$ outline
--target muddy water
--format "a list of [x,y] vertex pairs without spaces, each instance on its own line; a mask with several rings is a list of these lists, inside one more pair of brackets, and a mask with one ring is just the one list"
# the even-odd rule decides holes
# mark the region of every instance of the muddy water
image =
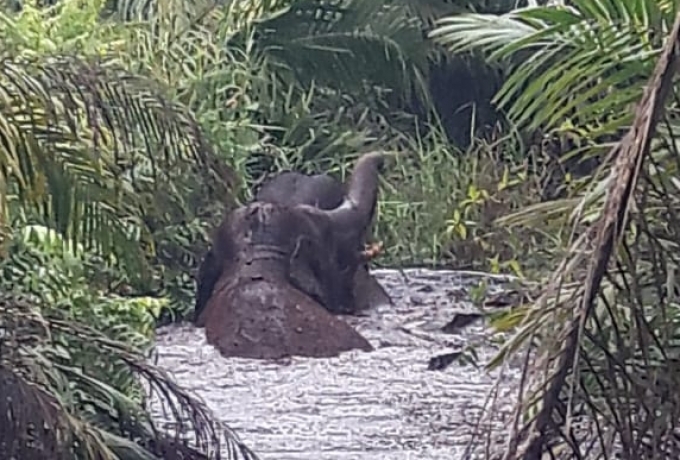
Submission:
[[[458,459],[465,452],[475,422],[489,390],[497,381],[497,376],[475,368],[454,363],[443,371],[428,371],[428,361],[432,356],[460,349],[473,341],[483,340],[485,333],[483,323],[470,326],[462,333],[449,335],[437,331],[457,312],[472,309],[467,300],[470,288],[480,279],[449,272],[412,269],[403,271],[379,270],[374,272],[393,298],[397,306],[381,308],[349,320],[377,349],[372,352],[350,352],[333,359],[314,359],[294,358],[281,363],[222,358],[205,341],[203,331],[184,325],[159,329],[157,346],[160,366],[170,371],[180,385],[197,393],[220,419],[228,423],[248,446],[263,459],[280,460],[348,460]],[[478,350],[480,361],[485,362],[495,351],[488,343]],[[508,398],[509,385],[503,383],[501,398]],[[503,379],[513,381],[514,377],[506,371]]]

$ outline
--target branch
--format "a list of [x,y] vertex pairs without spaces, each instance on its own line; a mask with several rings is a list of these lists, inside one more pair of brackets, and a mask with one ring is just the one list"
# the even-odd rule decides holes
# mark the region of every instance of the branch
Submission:
[[[629,131],[610,153],[616,162],[610,174],[612,180],[609,187],[603,215],[591,233],[595,233],[595,245],[584,287],[582,304],[570,325],[568,337],[559,354],[558,370],[543,395],[542,406],[533,423],[524,427],[510,443],[504,459],[541,458],[547,439],[547,431],[569,372],[574,364],[580,337],[586,321],[591,316],[600,285],[613,252],[614,245],[620,242],[627,224],[628,211],[644,160],[648,153],[657,123],[664,110],[664,103],[672,86],[672,80],[680,63],[680,18],[679,14],[652,76],[643,96],[637,107],[633,123]],[[526,440],[523,448],[515,448],[521,440]]]

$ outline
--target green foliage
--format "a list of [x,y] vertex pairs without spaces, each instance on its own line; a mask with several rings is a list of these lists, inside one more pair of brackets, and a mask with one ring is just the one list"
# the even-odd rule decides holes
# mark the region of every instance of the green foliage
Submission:
[[[385,264],[438,264],[438,259],[454,254],[466,265],[488,267],[495,256],[504,263],[514,248],[482,248],[484,230],[491,230],[493,218],[522,201],[519,194],[494,206],[495,213],[489,214],[487,205],[478,204],[465,211],[470,229],[477,217],[485,215],[481,228],[464,236],[447,234],[447,222],[476,182],[485,181],[485,187],[495,188],[496,171],[492,180],[484,177],[498,159],[490,145],[478,145],[466,153],[453,148],[438,129],[400,110],[414,93],[430,114],[432,110],[425,83],[432,47],[422,36],[429,7],[408,2],[370,2],[362,0],[335,2],[253,2],[225,7],[205,1],[192,4],[167,0],[154,2],[143,10],[137,2],[118,3],[118,17],[146,21],[156,33],[136,32],[134,44],[121,58],[130,69],[137,69],[158,80],[165,81],[176,99],[190,106],[204,129],[219,147],[217,152],[245,179],[236,195],[242,200],[251,198],[249,187],[271,171],[294,169],[310,173],[329,172],[344,179],[345,171],[361,151],[377,149],[409,151],[417,159],[404,161],[385,183],[377,234],[388,243]],[[162,258],[164,291],[173,293],[173,311],[182,314],[190,304],[193,283],[185,276],[188,269],[195,270],[207,243],[206,230],[217,223],[222,210],[199,199],[165,224],[152,236],[157,246],[164,240],[171,256]],[[482,156],[482,161],[468,162],[469,157]],[[469,248],[461,249],[456,241],[463,240]],[[423,174],[413,174],[414,163]],[[192,211],[200,205],[205,212]]]
[[[677,3],[670,2],[627,1],[605,6],[593,0],[581,0],[568,6],[544,6],[518,9],[502,14],[466,14],[441,18],[430,36],[453,52],[483,52],[490,61],[510,63],[511,72],[494,100],[516,126],[541,133],[544,140],[555,136],[562,140],[569,139],[571,146],[557,152],[558,161],[568,166],[595,157],[601,160],[609,145],[627,129],[632,116],[631,106],[641,97],[645,82],[651,71],[662,40],[666,35],[677,12]],[[593,207],[604,200],[603,182],[590,184],[599,172],[590,167],[571,166],[582,178],[567,173],[562,179],[568,195],[580,194],[586,197],[585,205],[578,199],[567,199],[549,203],[538,203],[502,220],[500,224],[544,227],[547,234],[562,234],[572,219],[594,220]],[[565,246],[557,240],[555,247]]]
[[549,134],[568,135],[585,140],[579,156],[601,154],[605,147],[601,144],[619,137],[631,120],[630,107],[641,97],[643,85],[652,68],[662,40],[668,32],[677,12],[677,3],[670,1],[653,2],[641,0],[626,1],[605,7],[592,0],[578,0],[568,7],[545,6],[519,9],[503,14],[468,14],[440,19],[438,27],[429,35],[453,52],[480,51],[490,60],[512,63],[511,72],[494,100],[516,126]]
[[[226,2],[64,0],[49,9],[26,3],[20,12],[0,15],[4,62],[0,62],[0,175],[3,224],[23,227],[20,235],[12,238],[1,266],[4,285],[30,300],[0,299],[6,305],[19,305],[14,315],[2,310],[0,320],[37,327],[32,317],[50,325],[49,332],[42,328],[25,350],[34,361],[24,362],[14,355],[4,356],[0,372],[30,369],[32,378],[16,380],[15,390],[26,383],[41,388],[36,398],[58,402],[58,420],[67,419],[71,432],[86,448],[103,452],[124,446],[137,458],[149,458],[153,449],[141,442],[144,452],[127,441],[120,427],[133,420],[142,421],[136,438],[149,441],[152,424],[142,409],[139,374],[173,388],[156,370],[142,364],[159,317],[181,318],[193,307],[193,275],[207,247],[209,232],[233,202],[250,199],[250,187],[268,172],[291,168],[307,172],[330,172],[341,178],[358,153],[376,148],[401,152],[397,166],[384,177],[376,234],[388,250],[381,262],[390,265],[451,265],[525,274],[544,267],[565,243],[566,219],[556,211],[546,228],[533,222],[497,219],[543,197],[532,155],[516,138],[495,132],[485,141],[477,140],[466,150],[453,147],[439,125],[427,82],[439,50],[422,35],[432,18],[455,11],[505,12],[513,5],[502,0],[478,3],[353,0],[325,0]],[[589,107],[582,91],[541,93],[533,58],[522,60],[534,47],[522,45],[526,40],[552,38],[558,49],[566,38],[582,49],[594,50],[596,39],[584,45],[570,35],[568,14],[546,9],[543,17],[528,12],[511,12],[501,28],[467,38],[470,27],[448,30],[483,45],[496,40],[510,42],[499,61],[512,64],[513,74],[497,97],[513,120],[529,126],[573,131],[595,144],[593,124],[607,111]],[[598,77],[611,84],[628,83],[602,72],[586,83],[602,90]],[[451,64],[482,75],[466,53]],[[547,103],[567,115],[557,122],[544,110]],[[630,59],[622,64],[624,76],[637,69]],[[634,99],[626,93],[618,96],[617,109]],[[583,89],[577,81],[559,83],[570,91]],[[455,51],[476,51],[467,41]],[[460,24],[472,16],[458,16]]]
[[[208,458],[197,450],[181,445],[172,436],[159,430],[134,392],[123,393],[112,369],[119,368],[127,376],[134,372],[136,385],[144,384],[157,394],[179,423],[194,428],[199,448],[205,452],[222,447],[229,453],[229,458],[256,458],[229,432],[221,433],[201,404],[172,383],[166,374],[147,364],[145,356],[133,348],[81,323],[65,318],[52,308],[40,308],[20,296],[3,292],[0,296],[0,330],[2,337],[0,352],[0,389],[3,395],[0,405],[4,417],[0,438],[3,453],[9,458],[35,459],[48,458],[57,460],[98,458],[102,459],[157,460],[169,455],[197,460]],[[88,351],[92,352],[89,365],[84,367],[78,358]],[[225,435],[226,443],[221,442]]]
[[[40,215],[43,222],[72,240],[97,249],[100,255],[115,256],[138,281],[146,283],[153,279],[143,245],[153,248],[150,232],[162,224],[164,216],[179,212],[187,206],[177,184],[200,175],[211,178],[211,154],[191,115],[179,105],[164,103],[145,81],[113,67],[106,67],[72,58],[40,58],[35,60],[6,60],[0,63],[0,86],[5,96],[1,137],[7,146],[1,158],[4,189],[2,206],[10,213],[33,219]],[[205,193],[225,187],[207,187],[194,180],[195,186]],[[160,208],[166,211],[156,219],[151,210]]]
[[[176,415],[186,414],[198,431],[199,441],[219,447],[219,433],[207,424],[208,416],[200,405],[169,381],[168,377],[145,363],[150,348],[156,321],[164,300],[146,297],[126,298],[97,292],[87,278],[87,273],[101,263],[97,255],[72,246],[57,233],[42,226],[25,226],[3,245],[4,257],[0,264],[0,291],[12,293],[10,297],[3,293],[0,303],[0,368],[2,393],[9,396],[11,411],[0,431],[4,453],[13,453],[21,458],[92,458],[95,452],[98,458],[157,459],[161,452],[184,451],[185,458],[203,458],[198,453],[178,445],[157,431],[144,408],[148,392],[143,383],[161,391],[166,404],[174,405]],[[27,434],[26,423],[45,427],[46,431],[32,432],[40,447],[36,448],[14,442]],[[253,458],[233,435],[227,435],[227,444]]]
[[[207,413],[163,374],[145,363],[160,312],[170,304],[168,298],[138,294],[161,291],[182,260],[179,256],[167,268],[162,264],[188,241],[166,233],[173,225],[229,203],[233,177],[229,168],[222,166],[191,112],[181,104],[168,99],[162,85],[123,67],[129,62],[122,58],[138,30],[102,20],[102,4],[95,2],[66,2],[47,9],[27,7],[18,13],[2,16],[3,59],[0,63],[0,173],[2,222],[23,228],[16,236],[3,227],[2,287],[12,295],[3,297],[0,312],[0,366],[2,393],[14,395],[12,403],[34,408],[30,420],[9,417],[1,434],[3,452],[23,458],[32,455],[25,445],[14,445],[33,426],[51,425],[37,458],[91,458],[155,459],[162,452],[184,452],[184,458],[205,458],[200,451],[180,446],[155,429],[144,406],[149,383],[172,401],[177,418],[187,415],[196,427],[200,450],[219,447],[218,435]],[[226,434],[229,452],[249,452],[230,434]],[[2,413],[21,413],[14,405]]]
[[[676,139],[678,108],[677,64],[678,4],[674,2],[578,0],[566,6],[527,8],[500,15],[466,15],[444,19],[433,35],[453,50],[482,50],[492,59],[512,63],[512,72],[496,99],[518,125],[563,137],[568,134],[579,141],[563,153],[565,164],[574,156],[600,155],[600,167],[586,172],[567,198],[530,206],[501,220],[509,227],[533,225],[558,233],[569,231],[569,245],[563,245],[564,258],[548,278],[538,298],[494,319],[493,326],[511,335],[489,367],[495,368],[522,352],[526,384],[516,408],[519,427],[512,432],[506,459],[551,455],[556,451],[583,458],[588,445],[600,445],[599,458],[615,458],[619,445],[627,458],[659,458],[672,456],[679,446],[671,430],[679,420],[677,395],[671,389],[678,386],[678,312],[676,283],[678,236],[673,224],[678,206],[676,202],[678,152]],[[650,80],[654,65],[667,39],[666,56],[657,63],[663,77]],[[577,415],[586,423],[583,430],[572,430]],[[646,139],[651,139],[649,152],[644,150]],[[637,112],[631,109],[641,99]],[[610,146],[610,155],[601,155]]]
[[[47,306],[46,315],[85,324],[113,339],[126,343],[138,350],[149,350],[152,343],[157,318],[165,301],[148,297],[126,298],[98,293],[91,286],[87,279],[88,267],[96,266],[96,255],[74,251],[57,233],[42,226],[29,226],[23,228],[7,247],[7,255],[0,265],[2,288],[35,300],[39,304]],[[69,362],[81,368],[87,373],[130,396],[134,394],[141,403],[141,389],[127,368],[121,363],[110,363],[98,356],[99,350],[86,344],[81,348],[57,333],[52,339],[69,351]]]
[[316,85],[346,94],[370,97],[373,93],[371,88],[377,85],[387,90],[398,91],[408,94],[415,85],[422,93],[423,89],[421,79],[427,68],[426,56],[427,44],[422,38],[419,22],[408,16],[408,10],[398,2],[379,2],[368,0],[350,0],[332,1],[302,0],[293,2],[280,2],[287,4],[280,9],[272,11],[254,24],[254,48],[283,69],[278,71],[276,77],[294,81],[306,89]]
[[[540,200],[540,185],[534,182],[526,163],[513,160],[512,152],[519,147],[513,136],[506,136],[490,143],[479,140],[466,152],[458,151],[444,140],[443,135],[434,133],[409,145],[405,151],[417,152],[399,161],[396,168],[388,173],[379,210],[379,219],[376,231],[377,237],[385,241],[386,256],[380,261],[389,265],[452,265],[457,268],[471,268],[522,275],[524,270],[536,271],[545,268],[552,258],[550,252],[563,243],[558,235],[550,235],[532,225],[509,227],[498,221],[501,216],[519,209],[527,203]],[[544,248],[544,252],[538,252],[535,248]]]
[[104,7],[103,0],[91,0],[84,2],[76,0],[67,0],[61,1],[50,7],[42,7],[39,0],[22,1],[22,10],[15,14],[9,14],[0,10],[0,22],[3,26],[0,30],[0,37],[3,43],[4,53],[14,56],[32,57],[36,55],[59,54],[74,51],[88,55],[104,55],[123,46],[120,26],[112,23],[102,24],[99,19]]
[[[108,172],[112,181],[101,186],[106,192],[121,177],[126,185],[114,188],[116,203],[108,201],[105,210],[124,210],[86,228],[127,229],[120,235],[86,235],[83,229],[67,229],[67,236],[109,243],[98,251],[107,261],[116,260],[116,282],[139,293],[169,294],[171,315],[180,319],[191,307],[194,286],[192,276],[208,243],[208,232],[223,214],[225,185],[236,186],[219,162],[228,163],[244,181],[232,192],[238,200],[250,198],[249,187],[269,171],[291,168],[308,172],[328,171],[341,177],[359,152],[370,149],[402,150],[412,153],[386,181],[377,233],[388,243],[387,264],[438,264],[440,259],[454,257],[457,265],[518,269],[514,255],[537,240],[499,237],[508,235],[492,219],[528,200],[518,184],[498,190],[497,183],[525,173],[520,166],[497,156],[498,146],[477,144],[465,153],[451,147],[437,126],[431,126],[400,110],[414,95],[432,113],[426,83],[432,47],[421,35],[435,5],[357,0],[338,2],[255,2],[227,5],[205,1],[189,4],[175,0],[116,2],[61,2],[51,8],[27,8],[7,18],[6,38],[14,55],[78,52],[87,56],[105,56],[100,78],[125,81],[127,99],[138,101],[161,94],[174,100],[184,132],[195,133],[194,121],[178,108],[187,106],[207,137],[195,137],[187,148],[156,138],[157,145],[139,145],[139,137],[115,124],[97,132],[103,121],[116,120],[117,99],[93,118],[78,119],[78,141],[105,151],[122,147],[122,168]],[[89,81],[83,103],[111,97],[110,87]],[[143,155],[170,145],[175,148],[170,158]],[[86,73],[84,68],[70,65],[66,84],[79,84],[72,72]],[[55,215],[59,222],[44,222],[62,231],[68,216]],[[160,133],[170,120],[157,120],[150,133]],[[149,92],[149,81],[159,82],[160,91]],[[503,246],[485,244],[490,239],[507,243]],[[202,151],[212,141],[216,153]],[[149,126],[139,118],[131,122],[140,127]],[[437,5],[436,10],[442,13],[453,7]],[[487,196],[482,200],[474,197],[474,189]],[[498,3],[483,8],[508,8]],[[190,162],[202,165],[197,172]],[[73,207],[66,201],[59,208]]]
[[[148,22],[154,33],[136,30],[134,44],[119,58],[129,70],[135,69],[165,83],[175,98],[190,106],[207,135],[218,146],[217,153],[245,179],[236,194],[241,201],[250,197],[249,187],[270,171],[293,169],[309,172],[330,172],[343,179],[345,170],[361,151],[372,149],[410,150],[420,152],[419,167],[427,171],[421,176],[414,176],[407,163],[385,185],[387,190],[381,208],[379,235],[389,241],[387,263],[434,263],[434,259],[447,253],[446,221],[460,197],[456,180],[451,181],[442,165],[456,170],[468,168],[462,153],[453,150],[435,128],[426,142],[416,136],[422,122],[400,112],[395,104],[414,89],[428,106],[425,82],[429,44],[422,37],[419,23],[404,12],[414,6],[391,2],[346,1],[335,4],[324,2],[253,2],[227,8],[204,1],[191,5],[169,1],[153,2],[143,11],[136,2],[119,4],[118,16]],[[164,245],[167,254],[156,259],[163,267],[161,288],[173,297],[172,310],[178,318],[191,306],[193,283],[186,273],[195,270],[207,244],[207,230],[216,224],[222,212],[220,205],[198,198],[157,228],[152,237],[157,249]],[[441,197],[440,208],[434,216],[423,217],[423,203],[434,203],[433,196]],[[403,234],[416,236],[406,244]]]

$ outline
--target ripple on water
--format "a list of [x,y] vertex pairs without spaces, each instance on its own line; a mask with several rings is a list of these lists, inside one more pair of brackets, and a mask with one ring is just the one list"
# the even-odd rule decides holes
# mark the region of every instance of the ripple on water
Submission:
[[[362,316],[347,319],[377,348],[371,353],[352,351],[330,359],[293,358],[284,362],[272,362],[224,358],[206,343],[203,331],[188,325],[171,326],[159,329],[157,344],[158,364],[172,374],[181,386],[198,394],[216,415],[238,433],[242,440],[263,459],[292,460],[445,459],[460,458],[469,440],[469,434],[484,403],[487,392],[495,382],[495,377],[469,366],[452,365],[444,371],[427,371],[427,363],[433,355],[463,347],[471,338],[483,336],[483,326],[474,324],[459,335],[446,335],[436,331],[452,318],[453,312],[469,310],[472,306],[465,301],[468,289],[477,279],[449,272],[414,269],[402,271],[378,270],[374,272],[396,302],[394,307],[381,307]],[[494,350],[486,347],[477,351],[482,362],[491,356]]]

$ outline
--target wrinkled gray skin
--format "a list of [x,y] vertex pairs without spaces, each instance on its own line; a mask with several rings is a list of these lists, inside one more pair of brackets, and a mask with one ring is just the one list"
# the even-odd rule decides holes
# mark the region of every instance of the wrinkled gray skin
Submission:
[[286,206],[293,206],[301,204],[312,206],[326,210],[334,209],[342,204],[345,194],[345,188],[343,184],[327,174],[307,175],[292,171],[287,171],[278,174],[265,182],[255,194],[254,201],[260,201],[279,204]]
[[[324,307],[351,301],[350,278],[341,272],[333,256],[333,220],[330,216],[315,214],[316,208],[287,207],[265,202],[254,202],[230,213],[223,222],[218,251],[223,251],[222,271],[197,322],[197,326],[204,326],[207,342],[218,350],[222,356],[255,359],[278,359],[288,356],[331,357],[353,349],[369,351],[373,349],[369,342],[347,323]],[[348,216],[336,216],[341,220]]]
[[[194,320],[202,326],[201,316],[211,299],[217,284],[228,285],[233,279],[237,285],[240,279],[259,280],[271,278],[268,273],[284,274],[289,286],[281,286],[283,278],[278,275],[272,283],[280,285],[275,289],[287,292],[292,288],[308,296],[317,304],[332,312],[347,313],[385,301],[389,302],[389,298],[376,281],[369,276],[360,254],[365,237],[372,221],[377,200],[379,171],[383,163],[383,154],[374,153],[364,155],[358,161],[345,192],[338,201],[337,183],[328,176],[312,176],[310,181],[290,172],[281,178],[278,187],[265,186],[257,195],[264,201],[255,201],[228,214],[214,234],[212,247],[199,268]],[[355,290],[361,298],[355,301]],[[244,257],[251,261],[244,265]],[[244,279],[243,271],[249,273]]]
[[[264,183],[256,193],[254,201],[266,202],[289,206],[304,205],[313,206],[323,210],[330,210],[340,206],[345,196],[345,185],[327,174],[307,175],[298,172],[286,171],[275,176]],[[392,300],[375,278],[368,272],[368,263],[362,263],[356,270],[353,283],[354,299],[351,305],[347,305],[340,311],[329,309],[334,313],[353,313],[380,305],[391,304]],[[370,229],[375,209],[371,209],[371,220],[366,228],[357,229],[348,235],[337,231],[335,237],[341,241],[341,251],[351,251],[347,248],[355,244],[356,250],[361,251],[368,240]],[[344,253],[337,254],[339,266],[351,264],[353,260],[345,260]]]

